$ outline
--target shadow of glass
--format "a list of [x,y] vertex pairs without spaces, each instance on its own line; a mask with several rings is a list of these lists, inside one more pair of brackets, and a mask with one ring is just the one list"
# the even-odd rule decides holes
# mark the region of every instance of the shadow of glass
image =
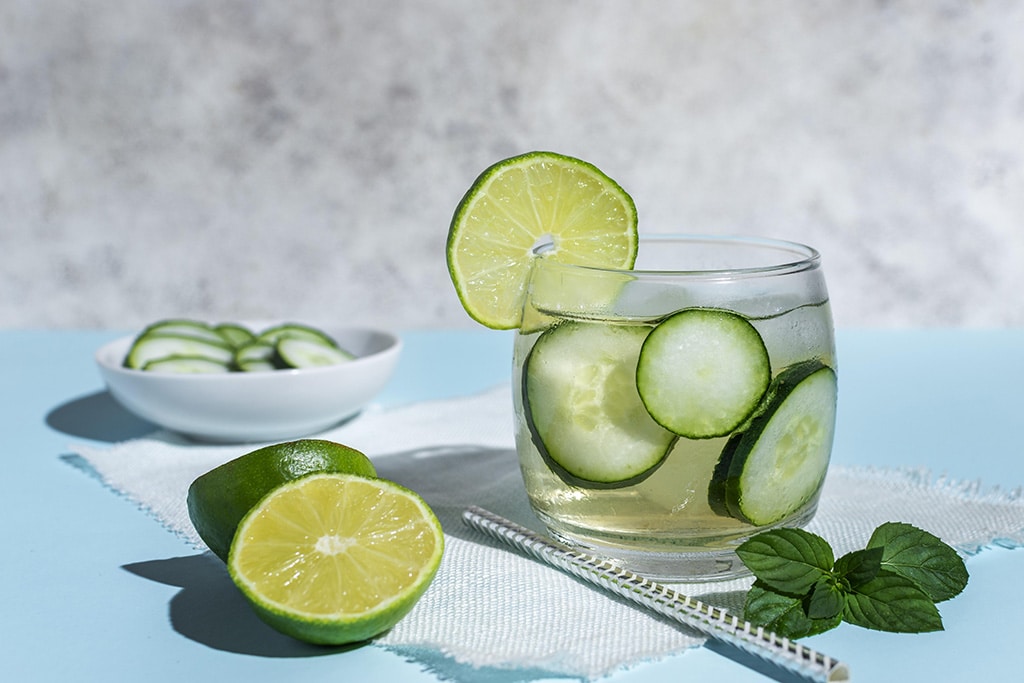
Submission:
[[69,435],[97,441],[112,443],[140,437],[159,429],[151,423],[135,416],[120,405],[108,391],[101,391],[71,400],[54,408],[46,416],[46,424],[53,429]]
[[479,543],[486,537],[465,525],[462,520],[462,512],[471,505],[482,507],[540,533],[545,529],[530,508],[520,473],[517,455],[513,449],[499,449],[476,446],[441,446],[399,453],[394,453],[375,460],[378,476],[391,480],[415,491],[427,502],[438,517],[446,534]]

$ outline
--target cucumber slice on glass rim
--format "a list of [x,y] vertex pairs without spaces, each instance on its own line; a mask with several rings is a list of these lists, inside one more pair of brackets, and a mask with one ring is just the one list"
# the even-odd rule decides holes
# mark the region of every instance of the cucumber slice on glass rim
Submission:
[[677,437],[656,423],[646,411],[636,390],[635,377],[636,361],[642,344],[650,328],[642,325],[612,325],[568,321],[547,330],[538,339],[525,361],[522,376],[522,389],[525,417],[537,449],[551,469],[569,484],[586,487],[615,487],[635,484],[647,477],[664,461]]
[[720,515],[734,517],[757,526],[771,525],[782,521],[809,505],[818,494],[827,471],[834,433],[837,401],[837,380],[835,372],[821,361],[813,360],[793,365],[781,372],[772,383],[764,409],[755,416],[746,430],[733,436],[724,447],[709,487],[709,505]]

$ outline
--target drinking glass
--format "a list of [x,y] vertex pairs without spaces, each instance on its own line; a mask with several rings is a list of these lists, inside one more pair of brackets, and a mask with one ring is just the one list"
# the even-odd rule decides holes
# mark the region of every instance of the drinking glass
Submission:
[[612,560],[639,574],[663,581],[701,581],[733,578],[748,573],[734,552],[737,545],[762,529],[805,525],[815,514],[832,447],[836,406],[836,365],[832,316],[818,251],[795,242],[739,236],[641,235],[633,270],[603,269],[537,258],[530,277],[521,326],[515,340],[513,379],[517,453],[531,507],[555,538]]

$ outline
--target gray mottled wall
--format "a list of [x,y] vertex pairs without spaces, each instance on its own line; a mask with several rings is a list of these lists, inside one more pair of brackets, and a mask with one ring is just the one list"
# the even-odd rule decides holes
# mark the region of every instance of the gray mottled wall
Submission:
[[448,282],[442,249],[453,208],[478,171],[500,158],[532,149],[549,149],[589,159],[619,181],[636,199],[643,231],[741,232],[807,241],[822,250],[839,326],[1005,326],[1024,323],[1024,3],[1013,0],[936,0],[927,2],[553,1],[436,0],[432,2],[184,0],[1,0],[0,25],[0,327],[129,327],[172,314],[223,319],[280,317],[335,320],[403,328],[470,325]]

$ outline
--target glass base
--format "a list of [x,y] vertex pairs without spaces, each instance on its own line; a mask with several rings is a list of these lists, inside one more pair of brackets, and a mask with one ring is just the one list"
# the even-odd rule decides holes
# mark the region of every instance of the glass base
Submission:
[[[639,539],[628,540],[624,537],[604,540],[589,529],[568,526],[549,517],[535,507],[534,511],[554,539],[576,550],[608,560],[625,569],[650,580],[666,583],[695,583],[725,581],[747,577],[753,575],[735,553],[734,548],[759,529],[750,529],[727,537],[719,536],[695,537],[658,542],[646,539],[647,548],[639,549],[628,545],[639,543]],[[816,505],[802,512],[799,516],[787,519],[784,526],[803,527],[815,516]]]
[[723,581],[747,577],[752,574],[732,550],[697,550],[673,552],[659,552],[627,550],[617,546],[605,546],[589,541],[584,542],[561,533],[549,527],[549,531],[553,538],[574,549],[612,562],[618,566],[642,577],[662,583],[693,583]]

